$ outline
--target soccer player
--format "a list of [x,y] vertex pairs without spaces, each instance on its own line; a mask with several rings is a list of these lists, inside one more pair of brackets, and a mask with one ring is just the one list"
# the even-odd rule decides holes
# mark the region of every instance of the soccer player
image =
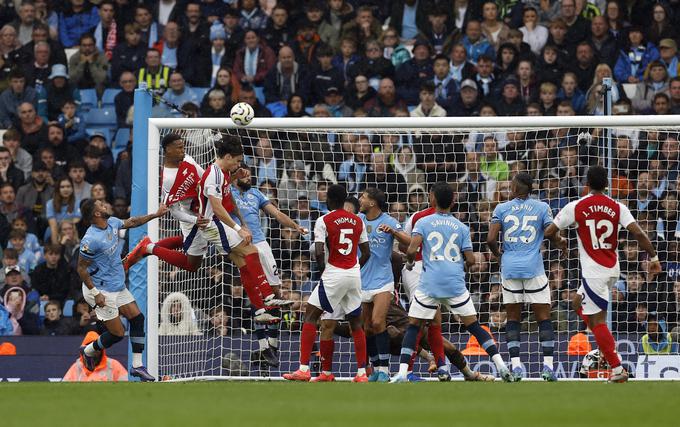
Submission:
[[386,329],[386,317],[390,302],[394,297],[394,278],[392,268],[392,247],[395,239],[404,245],[408,245],[411,239],[403,232],[398,221],[384,212],[382,208],[386,202],[386,197],[384,191],[374,188],[368,188],[362,194],[359,199],[361,213],[359,215],[364,224],[368,237],[371,254],[368,262],[361,267],[361,284],[362,314],[369,358],[374,368],[373,372],[369,378],[369,382],[389,382],[390,339]]
[[[260,260],[269,283],[277,294],[281,281],[278,267],[261,226],[260,217],[260,211],[263,211],[285,227],[293,228],[303,235],[308,233],[307,229],[298,224],[272,204],[264,194],[256,188],[253,188],[249,168],[241,167],[245,174],[234,181],[232,192],[235,201],[247,227],[252,233],[253,245],[257,248]],[[275,367],[279,364],[277,355],[278,349],[279,323],[265,324],[255,324],[255,333],[258,339],[259,350],[261,355],[268,364]],[[232,212],[232,219],[242,225],[241,220]]]
[[[460,319],[470,333],[475,336],[495,364],[504,381],[512,381],[512,376],[502,359],[491,335],[479,325],[475,308],[465,284],[465,265],[470,266],[476,263],[473,254],[469,228],[451,214],[450,209],[454,195],[449,183],[441,182],[434,185],[433,191],[436,213],[421,219],[414,227],[410,245],[407,251],[407,268],[412,270],[416,254],[422,245],[423,269],[418,286],[413,296],[409,311],[409,324],[402,345],[399,372],[391,379],[391,383],[406,382],[409,368],[409,362],[415,349],[418,333],[427,320],[433,320],[441,303]],[[438,360],[437,364],[440,368],[444,361]]]
[[[331,185],[327,191],[327,204],[330,212],[318,218],[315,225],[314,236],[316,260],[322,274],[320,283],[313,291],[308,301],[300,341],[300,365],[298,370],[292,373],[284,374],[284,379],[296,381],[310,381],[311,377],[309,362],[317,331],[316,325],[324,311],[334,318],[324,319],[325,331],[321,334],[320,349],[322,361],[322,373],[313,380],[321,382],[335,381],[331,371],[334,349],[333,332],[339,316],[347,316],[354,340],[358,370],[354,382],[367,382],[366,369],[366,342],[361,323],[361,278],[360,267],[366,264],[371,254],[367,235],[363,223],[359,217],[343,209],[347,193],[345,187],[338,185]],[[361,252],[360,258],[356,255],[360,248]]]
[[[486,241],[490,250],[500,261],[503,292],[503,301],[507,313],[506,336],[508,348],[511,358],[512,370],[514,381],[520,381],[524,374],[519,355],[520,347],[521,313],[524,304],[530,304],[538,325],[540,342],[543,353],[543,363],[542,378],[547,381],[557,381],[553,368],[554,331],[550,318],[550,291],[541,253],[544,231],[552,222],[552,216],[549,204],[529,197],[532,190],[533,180],[528,173],[518,173],[511,182],[512,200],[500,204],[494,209]],[[553,243],[558,247],[564,246],[560,235],[553,235]],[[499,232],[503,235],[502,250],[499,248],[498,239]]]
[[594,335],[599,348],[613,371],[609,382],[624,382],[628,380],[628,374],[623,367],[615,351],[615,341],[606,324],[606,311],[608,306],[611,288],[618,279],[620,272],[617,250],[619,226],[624,226],[650,258],[649,273],[658,274],[662,269],[655,250],[647,235],[643,232],[626,206],[612,199],[604,194],[607,184],[607,170],[600,165],[589,168],[587,175],[587,183],[591,191],[588,195],[567,204],[555,217],[554,222],[545,230],[545,236],[549,238],[572,225],[576,225],[579,257],[581,268],[581,285],[578,290],[581,300],[581,305],[578,312],[584,319]]
[[110,204],[100,200],[88,199],[81,207],[82,218],[91,224],[80,243],[80,255],[78,260],[77,271],[83,283],[83,295],[88,304],[94,307],[97,318],[103,322],[107,330],[95,341],[81,348],[80,352],[88,368],[94,370],[96,352],[106,349],[123,339],[125,331],[120,315],[128,319],[130,326],[130,340],[133,354],[132,367],[129,374],[143,381],[156,381],[142,364],[142,356],[145,341],[144,316],[140,311],[133,296],[125,286],[125,277],[121,257],[122,244],[118,236],[121,229],[133,228],[144,224],[167,213],[168,208],[162,203],[156,213],[122,220],[113,216],[113,210]]

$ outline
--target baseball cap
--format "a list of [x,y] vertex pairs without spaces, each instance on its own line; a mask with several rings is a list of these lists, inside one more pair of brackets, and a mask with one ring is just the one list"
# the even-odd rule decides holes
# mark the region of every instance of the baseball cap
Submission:
[[7,275],[13,272],[20,274],[21,274],[21,270],[19,266],[17,265],[11,265],[13,266],[9,266],[5,267],[5,275]]
[[340,94],[340,90],[336,87],[334,86],[330,86],[332,87],[328,87],[325,92],[325,97],[334,93],[336,94]]
[[60,77],[67,79],[68,79],[68,75],[66,66],[62,64],[56,64],[52,66],[51,74],[47,78],[51,80],[55,78]]
[[662,39],[659,43],[659,47],[662,48],[666,48],[677,49],[677,44],[674,39],[667,38],[666,39]]
[[414,51],[417,47],[422,46],[424,46],[431,50],[431,46],[429,42],[425,39],[421,38],[417,38],[414,43],[413,47]]
[[97,137],[99,137],[105,140],[106,140],[106,137],[103,132],[99,131],[93,131],[90,135],[89,140],[90,138],[90,141]]
[[462,81],[461,86],[461,90],[466,88],[470,88],[476,90],[478,89],[477,84],[471,79],[466,79]]

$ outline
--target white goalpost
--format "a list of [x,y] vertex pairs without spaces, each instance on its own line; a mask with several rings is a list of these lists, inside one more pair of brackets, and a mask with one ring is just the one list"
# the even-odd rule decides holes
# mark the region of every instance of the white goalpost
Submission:
[[[482,324],[489,328],[505,360],[509,360],[504,329],[505,319],[500,297],[499,267],[484,243],[493,206],[510,198],[509,179],[519,171],[527,171],[534,179],[534,196],[549,203],[554,214],[569,201],[585,194],[585,172],[590,165],[601,164],[610,170],[609,194],[628,205],[657,248],[665,271],[654,278],[647,274],[645,254],[620,232],[621,279],[612,291],[610,325],[626,369],[639,379],[680,378],[680,357],[673,345],[670,353],[650,353],[649,340],[642,342],[653,321],[675,343],[680,317],[680,274],[677,240],[680,236],[677,218],[678,200],[677,140],[680,133],[680,115],[661,116],[476,117],[468,118],[256,118],[247,127],[237,127],[230,119],[148,119],[146,194],[150,213],[159,207],[162,161],[161,139],[171,131],[183,135],[187,153],[203,166],[213,163],[213,134],[237,134],[244,144],[245,162],[251,169],[253,184],[284,212],[310,230],[325,207],[323,190],[330,183],[345,183],[349,193],[358,197],[363,189],[374,186],[386,190],[388,201],[386,211],[401,222],[427,205],[427,191],[434,182],[446,180],[456,188],[455,214],[472,229],[474,250],[478,261],[466,278]],[[282,314],[279,343],[280,367],[269,367],[260,359],[249,304],[240,284],[237,269],[210,249],[197,273],[181,271],[152,256],[147,258],[146,272],[134,280],[145,280],[147,291],[147,365],[151,374],[165,380],[226,379],[275,379],[297,367],[299,334],[307,297],[320,278],[312,254],[310,236],[302,236],[279,225],[262,213],[262,227],[277,261],[283,297],[297,302]],[[579,367],[588,346],[595,350],[595,340],[568,305],[580,277],[574,230],[569,232],[569,256],[563,261],[545,240],[543,247],[544,265],[552,293],[552,319],[555,330],[555,370],[560,379],[579,379]],[[454,316],[444,315],[443,335],[461,350],[474,369],[495,374],[495,369]],[[530,378],[539,378],[542,359],[537,326],[527,306],[522,319],[521,357]],[[351,340],[336,335],[334,371],[339,378],[350,378],[356,368]],[[169,216],[148,224],[148,235],[153,241],[180,234],[178,222]],[[427,377],[427,362],[420,360],[415,371]],[[396,297],[403,306],[408,300],[400,290]],[[319,356],[312,356],[312,370],[318,369]],[[394,373],[399,359],[392,357],[391,369]],[[662,341],[651,346],[663,350]],[[651,335],[661,341],[667,336]]]

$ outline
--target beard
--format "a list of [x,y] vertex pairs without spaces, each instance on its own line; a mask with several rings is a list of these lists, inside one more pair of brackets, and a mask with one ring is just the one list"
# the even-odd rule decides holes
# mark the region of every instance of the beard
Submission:
[[237,185],[240,189],[244,191],[244,192],[249,190],[252,186],[250,180],[246,181],[243,181],[239,180],[238,182],[237,180]]

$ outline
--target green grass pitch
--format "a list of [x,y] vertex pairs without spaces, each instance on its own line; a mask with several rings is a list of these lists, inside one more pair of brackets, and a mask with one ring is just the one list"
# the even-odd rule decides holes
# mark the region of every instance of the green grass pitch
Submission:
[[347,426],[475,426],[540,426],[544,427],[625,426],[645,427],[680,426],[680,382],[631,382],[623,384],[560,382],[556,383],[526,382],[512,384],[494,383],[480,383],[360,384],[345,383],[313,384],[271,382],[194,382],[154,384],[124,383],[116,384],[0,383],[0,423],[3,427],[24,426],[90,426],[95,427],[118,426],[294,426],[298,427]]

